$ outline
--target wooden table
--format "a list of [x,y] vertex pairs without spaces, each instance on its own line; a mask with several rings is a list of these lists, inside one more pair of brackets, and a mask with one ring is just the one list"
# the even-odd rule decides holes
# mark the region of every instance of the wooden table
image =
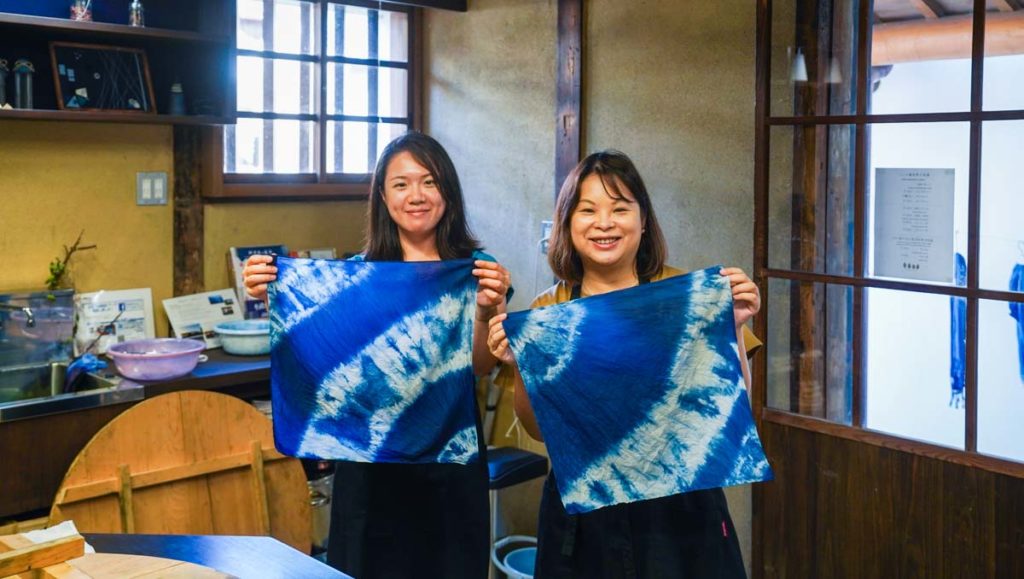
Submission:
[[352,578],[300,552],[271,537],[253,536],[106,534],[87,533],[83,535],[88,543],[94,547],[98,553],[110,553],[154,556],[185,561],[201,565],[242,578],[272,579],[277,578]]

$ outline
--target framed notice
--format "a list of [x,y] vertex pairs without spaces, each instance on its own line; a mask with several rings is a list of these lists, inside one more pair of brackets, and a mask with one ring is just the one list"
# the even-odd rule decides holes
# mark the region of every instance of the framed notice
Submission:
[[910,168],[877,168],[875,176],[874,249],[874,274],[878,276],[950,283],[954,282],[954,169]]
[[64,42],[50,42],[51,61],[56,89],[58,106],[62,110],[109,111],[156,114],[156,110],[147,58],[143,49]]

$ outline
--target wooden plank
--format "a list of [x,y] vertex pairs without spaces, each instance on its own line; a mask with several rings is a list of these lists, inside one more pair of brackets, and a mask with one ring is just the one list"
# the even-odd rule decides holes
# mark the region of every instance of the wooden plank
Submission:
[[556,135],[555,158],[555,196],[557,196],[566,177],[579,162],[581,158],[581,129],[583,46],[583,0],[558,0],[557,13],[557,58],[556,81]]
[[[944,554],[941,567],[923,576],[940,577],[999,577],[995,572],[996,538],[994,534],[995,526],[995,475],[984,470],[947,463],[939,466],[943,476],[939,500],[932,503],[942,510],[939,514],[944,530],[944,544],[938,546],[936,551]],[[1018,492],[1024,489],[1024,481],[1019,481]]]
[[966,453],[960,450],[899,437],[881,432],[839,424],[816,418],[789,413],[767,408],[762,411],[762,419],[764,423],[772,423],[837,437],[912,454],[941,460],[964,466],[979,468],[995,473],[999,473],[1024,479],[1024,463],[973,453]]
[[11,551],[34,545],[35,543],[20,534],[13,534],[11,535],[0,536],[0,553]]
[[995,500],[994,515],[994,522],[992,529],[995,545],[995,553],[993,559],[993,572],[995,577],[1024,577],[1024,489],[1024,481],[1018,478],[999,475],[995,475],[993,481],[993,495]]
[[203,259],[204,219],[202,187],[203,162],[202,131],[197,127],[175,126],[173,131],[174,169],[173,201],[174,219],[173,260],[173,296],[179,296],[205,291]]
[[131,534],[135,533],[135,520],[133,500],[133,492],[129,467],[128,465],[121,465],[119,468],[119,507],[121,518],[122,532]]
[[0,578],[63,562],[84,554],[84,539],[79,534],[41,543],[36,543],[6,552],[0,554]]
[[[935,20],[920,20],[874,25],[872,32],[872,65],[895,64],[902,62],[970,58],[972,53],[973,29],[973,15],[947,17]],[[1019,34],[1024,21],[1024,12],[1003,12],[981,13],[985,21],[984,50],[986,57],[1024,53],[1024,35]]]
[[[299,550],[308,553],[310,546],[308,491],[302,467],[296,459],[282,457],[272,446],[272,424],[249,404],[226,395],[187,390],[148,399],[109,424],[86,447],[69,470],[63,486],[90,489],[89,485],[105,484],[121,464],[130,464],[133,473],[130,478],[135,532],[150,534],[216,534],[249,535],[267,533]],[[122,528],[116,496],[101,497],[53,506],[51,520],[74,519],[81,532],[119,532]],[[256,513],[252,470],[248,466],[257,447],[263,464],[266,514]],[[66,499],[83,490],[64,492]]]
[[258,440],[253,440],[251,447],[251,466],[252,474],[253,498],[259,524],[263,534],[270,534],[270,529],[269,510],[267,502],[267,492],[265,480],[264,462],[261,448]]

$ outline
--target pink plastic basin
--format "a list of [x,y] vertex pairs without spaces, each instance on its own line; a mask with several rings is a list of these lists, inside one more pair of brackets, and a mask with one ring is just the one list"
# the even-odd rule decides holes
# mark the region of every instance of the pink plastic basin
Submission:
[[164,380],[176,378],[190,373],[197,365],[199,357],[205,346],[203,342],[189,339],[158,338],[152,339],[132,340],[112,345],[108,348],[107,353],[112,359],[119,373],[125,377],[137,380]]

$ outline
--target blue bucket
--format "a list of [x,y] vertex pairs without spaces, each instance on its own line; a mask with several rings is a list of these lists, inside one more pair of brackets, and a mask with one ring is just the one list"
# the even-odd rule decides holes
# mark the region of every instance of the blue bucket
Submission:
[[510,575],[510,579],[532,579],[534,574],[537,548],[532,546],[516,549],[511,551],[504,557],[504,564],[512,571],[518,575]]

